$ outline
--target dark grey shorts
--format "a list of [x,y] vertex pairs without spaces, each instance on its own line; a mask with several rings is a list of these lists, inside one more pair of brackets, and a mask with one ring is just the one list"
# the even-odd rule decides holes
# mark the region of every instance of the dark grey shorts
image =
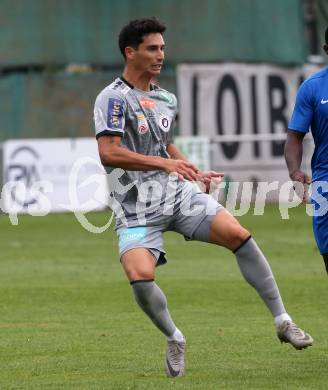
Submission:
[[[137,248],[147,248],[154,256],[156,260],[156,265],[164,264],[167,262],[163,245],[163,232],[168,231],[174,231],[184,235],[186,240],[195,240],[208,242],[209,238],[210,225],[216,214],[225,208],[210,196],[204,193],[197,193],[192,196],[190,209],[195,209],[195,215],[190,215],[184,211],[183,207],[175,210],[169,221],[164,223],[153,226],[147,226],[125,227],[119,228],[117,232],[119,239],[119,251],[120,257],[129,250]],[[196,206],[203,210],[197,213]]]

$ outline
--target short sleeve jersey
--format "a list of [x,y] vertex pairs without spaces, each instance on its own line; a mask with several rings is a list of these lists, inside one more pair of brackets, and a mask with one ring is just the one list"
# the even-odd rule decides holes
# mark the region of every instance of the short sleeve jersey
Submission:
[[315,144],[315,148],[311,163],[313,180],[328,180],[328,92],[328,68],[316,73],[302,83],[297,94],[294,110],[290,121],[288,127],[291,130],[307,133],[310,127]]
[[[177,113],[177,101],[174,95],[153,84],[151,91],[146,92],[133,87],[122,78],[117,78],[114,82],[101,91],[96,100],[94,110],[94,117],[96,136],[116,135],[122,137],[121,146],[140,154],[151,156],[160,156],[164,158],[169,158],[166,148],[168,144],[173,142],[173,132],[174,124]],[[111,195],[119,204],[118,209],[124,216],[127,223],[120,218],[120,214],[113,206],[116,216],[116,227],[120,228],[122,224],[131,227],[141,224],[137,219],[137,213],[140,209],[142,202],[136,207],[136,202],[140,194],[138,190],[145,182],[156,181],[162,191],[153,206],[149,208],[149,201],[145,203],[146,220],[149,225],[163,222],[167,217],[163,216],[163,207],[165,199],[165,191],[169,179],[168,174],[162,171],[130,171],[126,170],[119,180],[120,191],[111,187]],[[112,167],[107,167],[108,174],[114,171]],[[130,188],[129,190],[122,190],[123,185],[125,189]]]

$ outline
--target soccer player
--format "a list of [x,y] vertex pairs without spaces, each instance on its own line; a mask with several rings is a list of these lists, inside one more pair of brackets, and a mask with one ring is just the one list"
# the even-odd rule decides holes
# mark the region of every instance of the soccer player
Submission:
[[[325,207],[326,200],[328,199],[328,189],[327,185],[328,175],[328,68],[316,73],[302,83],[298,91],[294,110],[288,126],[287,138],[285,146],[285,156],[290,178],[303,184],[305,201],[307,186],[312,182],[307,174],[301,171],[301,165],[303,149],[302,146],[304,137],[311,127],[315,148],[311,163],[312,173],[312,180],[314,192],[311,200],[314,208],[313,225],[314,235],[320,252],[323,258],[327,274],[328,274],[328,216]],[[322,49],[328,54],[328,27],[325,32],[325,44]]]
[[162,235],[164,231],[172,230],[185,236],[186,240],[199,240],[225,247],[234,253],[243,276],[257,291],[273,316],[279,339],[283,342],[289,342],[298,350],[312,345],[313,339],[294,324],[285,309],[275,280],[267,260],[247,230],[241,226],[234,217],[209,195],[199,189],[195,182],[202,182],[208,188],[212,178],[219,179],[224,174],[215,172],[202,172],[189,162],[174,144],[172,132],[177,111],[177,102],[174,95],[152,83],[152,79],[160,74],[164,59],[164,43],[163,34],[166,28],[157,18],[131,20],[119,33],[119,47],[125,61],[125,67],[122,75],[101,91],[96,100],[94,114],[96,134],[101,162],[108,169],[111,185],[111,205],[116,215],[116,230],[118,235],[120,260],[131,285],[137,303],[155,325],[167,338],[165,369],[168,376],[174,377],[183,375],[185,367],[184,355],[186,342],[183,334],[173,321],[169,312],[165,295],[155,281],[155,267],[166,262]]

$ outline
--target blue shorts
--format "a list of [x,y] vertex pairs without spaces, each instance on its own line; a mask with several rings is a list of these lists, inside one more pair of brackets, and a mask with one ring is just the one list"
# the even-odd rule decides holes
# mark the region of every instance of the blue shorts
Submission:
[[326,214],[325,216],[315,217],[313,217],[313,231],[316,242],[321,255],[328,253],[328,215]]
[[327,182],[313,182],[313,191],[311,201],[313,209],[313,231],[316,242],[319,250],[322,255],[328,253],[328,201]]

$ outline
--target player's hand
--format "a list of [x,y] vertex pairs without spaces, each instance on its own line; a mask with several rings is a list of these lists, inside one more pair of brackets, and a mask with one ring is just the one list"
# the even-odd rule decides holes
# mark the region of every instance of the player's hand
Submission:
[[164,170],[169,174],[173,173],[177,175],[178,179],[182,181],[184,180],[195,181],[199,180],[199,172],[198,168],[191,163],[187,161],[181,160],[172,159],[168,159],[165,161],[165,165]]
[[211,188],[211,185],[217,185],[221,182],[223,177],[224,177],[224,173],[222,172],[210,171],[206,171],[204,172],[200,172],[198,181],[199,181],[205,185],[205,190],[208,194]]
[[308,201],[308,188],[311,183],[311,180],[309,176],[304,172],[300,170],[296,170],[290,174],[290,178],[295,182],[294,189],[297,194],[302,199],[303,203]]

